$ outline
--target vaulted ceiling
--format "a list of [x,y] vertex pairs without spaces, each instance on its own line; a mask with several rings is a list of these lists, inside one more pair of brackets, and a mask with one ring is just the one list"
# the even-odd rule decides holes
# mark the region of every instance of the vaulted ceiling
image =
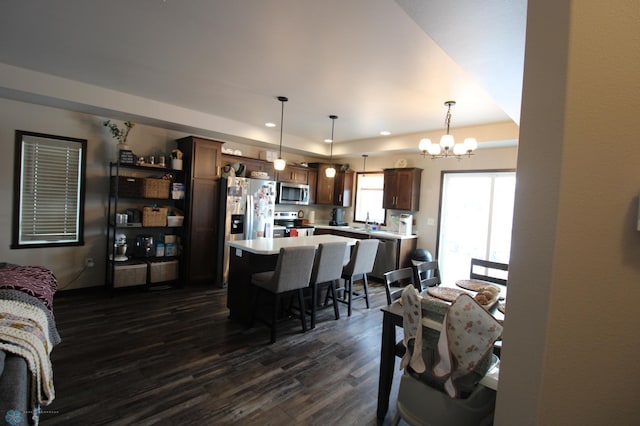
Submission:
[[[280,123],[280,105],[276,96],[288,96],[284,118],[285,147],[304,152],[324,153],[331,126],[328,114],[337,114],[336,145],[345,156],[362,149],[362,140],[381,150],[403,149],[402,136],[443,131],[445,111],[444,100],[455,99],[452,127],[497,125],[517,129],[520,110],[527,0],[493,0],[485,3],[472,0],[218,0],[177,0],[111,1],[60,0],[53,2],[26,0],[3,3],[0,19],[0,96],[144,122],[226,139],[277,144],[280,129],[265,129],[264,122]],[[492,137],[489,131],[480,144],[496,142],[503,136]],[[379,136],[384,129],[392,136]]]

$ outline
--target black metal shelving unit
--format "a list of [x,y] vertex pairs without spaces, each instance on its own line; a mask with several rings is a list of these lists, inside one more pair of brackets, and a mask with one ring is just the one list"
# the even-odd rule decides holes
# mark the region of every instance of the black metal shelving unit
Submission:
[[[142,208],[141,210],[141,223],[118,224],[116,220],[116,214],[121,213],[122,207],[133,208],[132,204],[162,205],[184,211],[184,199],[172,199],[171,183],[169,189],[169,198],[152,198],[141,196],[122,195],[120,184],[120,176],[132,176],[140,179],[149,178],[156,178],[160,175],[172,174],[171,182],[184,182],[184,175],[182,171],[168,168],[123,164],[118,161],[109,163],[109,172],[110,186],[108,201],[106,251],[107,255],[105,277],[105,285],[112,289],[124,287],[143,286],[150,289],[157,286],[180,285],[180,279],[179,269],[182,263],[180,245],[183,226],[142,226]],[[176,254],[166,256],[134,257],[134,239],[136,234],[175,235],[177,240]],[[116,235],[121,232],[127,235],[127,260],[117,260]],[[165,266],[170,268],[169,272],[177,266],[177,272],[170,274],[170,279],[162,280],[154,279],[153,275],[161,275]]]

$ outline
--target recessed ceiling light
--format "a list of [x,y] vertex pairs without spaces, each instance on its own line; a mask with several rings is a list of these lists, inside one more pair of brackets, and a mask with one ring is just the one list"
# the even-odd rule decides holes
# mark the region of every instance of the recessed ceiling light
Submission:
[[264,126],[269,127],[276,127],[276,124],[271,122],[268,122],[264,124],[266,125]]
[[387,136],[391,134],[391,132],[389,131],[382,131],[381,130],[380,135],[385,136]]
[[332,139],[325,139],[324,142],[329,143],[333,142],[332,141]]

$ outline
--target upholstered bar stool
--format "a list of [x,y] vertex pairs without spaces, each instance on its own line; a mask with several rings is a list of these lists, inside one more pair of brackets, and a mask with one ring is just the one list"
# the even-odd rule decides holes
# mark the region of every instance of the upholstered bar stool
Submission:
[[[352,253],[350,260],[344,267],[342,271],[342,278],[345,282],[344,288],[339,288],[344,291],[343,298],[334,299],[346,304],[348,308],[348,316],[351,316],[353,300],[364,298],[366,303],[366,308],[370,307],[368,292],[368,281],[367,274],[372,272],[375,260],[379,242],[376,238],[367,240],[358,240]],[[353,291],[353,286],[354,282],[361,279],[363,283],[364,294],[358,294]]]
[[336,283],[341,278],[344,259],[347,248],[346,242],[336,242],[320,244],[315,257],[314,267],[311,275],[310,286],[312,296],[311,301],[311,329],[315,328],[318,299],[318,293],[322,287],[326,286],[328,291],[334,301],[333,305],[335,320],[339,320],[339,310],[336,301]]
[[279,254],[275,270],[252,274],[252,308],[250,322],[250,326],[252,326],[257,313],[260,292],[273,295],[273,309],[270,322],[265,318],[257,318],[271,327],[271,343],[276,342],[276,328],[280,305],[280,296],[287,293],[297,292],[303,332],[306,332],[306,325],[303,290],[309,286],[310,278],[314,262],[315,252],[315,247],[311,246],[281,248]]

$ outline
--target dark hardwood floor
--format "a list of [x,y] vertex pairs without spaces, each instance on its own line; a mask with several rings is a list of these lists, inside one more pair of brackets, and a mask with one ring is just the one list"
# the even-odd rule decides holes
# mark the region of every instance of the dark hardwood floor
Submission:
[[[382,314],[379,308],[387,303],[382,283],[370,282],[372,307],[367,310],[363,300],[356,300],[351,318],[346,317],[346,305],[341,305],[341,319],[333,320],[333,308],[320,310],[316,328],[303,334],[297,317],[280,323],[278,341],[270,346],[268,327],[257,323],[252,330],[229,320],[226,305],[226,290],[201,287],[152,291],[130,289],[111,294],[101,289],[57,294],[54,303],[57,325],[63,340],[52,352],[56,398],[50,406],[42,408],[41,425],[149,425],[153,424],[172,425],[369,425],[382,424],[376,418]],[[395,411],[398,370],[387,417],[383,423],[388,424]]]

